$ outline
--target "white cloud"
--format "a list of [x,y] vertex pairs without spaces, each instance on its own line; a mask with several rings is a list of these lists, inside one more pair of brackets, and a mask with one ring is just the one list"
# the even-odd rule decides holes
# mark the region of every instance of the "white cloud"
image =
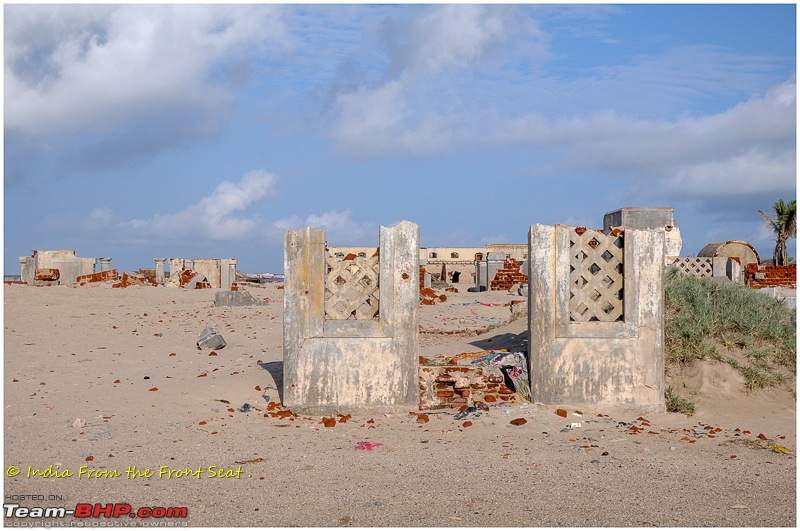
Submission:
[[336,211],[330,211],[319,214],[311,214],[304,219],[297,215],[275,221],[272,226],[276,229],[283,230],[290,229],[295,231],[304,227],[321,228],[325,230],[325,237],[331,246],[351,246],[376,244],[379,236],[379,228],[375,223],[371,222],[360,223],[353,219],[353,211],[348,209],[342,212]]
[[564,168],[590,169],[662,184],[665,191],[682,196],[712,196],[740,195],[755,192],[783,192],[794,190],[796,170],[795,138],[796,82],[792,79],[721,113],[699,117],[682,117],[672,121],[635,119],[610,110],[549,121],[536,113],[509,120],[496,120],[491,126],[487,124],[478,135],[474,130],[464,140],[477,142],[529,144],[533,146],[561,148],[564,153],[560,165]]
[[219,184],[211,195],[177,213],[168,215],[158,215],[146,220],[133,220],[126,223],[126,228],[134,233],[150,235],[166,240],[183,238],[219,240],[242,240],[255,234],[262,221],[258,216],[243,217],[241,213],[265,198],[274,195],[277,178],[274,174],[261,170],[254,170],[244,175],[238,183],[224,181]]
[[443,69],[466,67],[478,61],[493,47],[498,45],[507,38],[507,29],[506,10],[477,5],[443,5],[425,12],[422,16],[412,19],[408,25],[401,28],[401,35],[396,35],[389,40],[395,44],[390,51],[394,64],[393,69],[406,73],[435,73]]
[[665,187],[675,195],[687,197],[696,197],[732,195],[745,195],[757,193],[772,192],[778,193],[792,190],[794,186],[794,177],[796,169],[796,157],[794,153],[788,152],[773,154],[756,149],[745,153],[733,155],[726,159],[685,166],[680,168],[666,180]]
[[538,44],[540,33],[531,19],[521,22],[514,7],[469,5],[446,5],[408,11],[413,14],[408,20],[388,20],[384,33],[389,61],[381,82],[374,85],[361,85],[338,94],[336,98],[338,113],[329,132],[342,153],[355,156],[394,155],[398,154],[423,156],[442,152],[448,148],[454,134],[463,124],[464,109],[450,77],[452,73],[490,71],[498,69],[509,49],[508,43],[526,36],[525,53],[534,57],[540,52]]
[[370,153],[424,155],[440,152],[447,147],[450,137],[450,128],[446,117],[432,113],[431,116],[419,117],[410,108],[405,85],[399,81],[392,81],[380,87],[372,90],[363,87],[354,92],[340,95],[338,101],[340,112],[339,120],[330,133],[340,144],[341,151],[347,154],[357,154]]
[[223,74],[226,68],[235,70],[249,51],[254,51],[268,42],[280,44],[286,42],[285,32],[274,10],[268,6],[193,6],[187,5],[155,6],[151,5],[87,6],[16,5],[5,7],[5,127],[13,131],[36,135],[79,133],[106,133],[147,117],[173,113],[186,114],[189,110],[197,114],[195,127],[209,127],[214,115],[231,102],[237,77]]

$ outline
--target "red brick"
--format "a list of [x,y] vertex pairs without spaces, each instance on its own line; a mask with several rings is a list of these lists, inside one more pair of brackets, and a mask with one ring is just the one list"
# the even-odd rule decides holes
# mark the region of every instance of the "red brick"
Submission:
[[34,280],[52,281],[60,279],[60,273],[58,269],[52,268],[44,268],[42,269],[36,269],[35,272]]

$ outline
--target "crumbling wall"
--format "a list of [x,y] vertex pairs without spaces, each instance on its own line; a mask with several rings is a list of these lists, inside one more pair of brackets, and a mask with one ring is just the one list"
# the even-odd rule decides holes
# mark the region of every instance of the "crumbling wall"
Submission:
[[20,257],[21,275],[21,280],[31,285],[36,285],[36,270],[54,269],[59,271],[57,283],[62,285],[74,283],[79,276],[94,274],[96,258],[77,258],[75,250],[34,250],[30,257]]
[[308,228],[296,231],[286,230],[284,236],[285,295],[284,300],[284,358],[283,403],[293,409],[313,413],[322,413],[416,407],[417,393],[419,265],[419,226],[405,221],[392,228],[380,227],[380,251],[374,255],[344,259],[331,255],[326,248],[323,230]]
[[553,226],[531,225],[529,233],[529,367],[533,400],[546,403],[614,405],[654,411],[664,411],[664,230],[615,230],[607,233],[560,225]]
[[779,287],[786,287],[796,289],[797,279],[796,265],[781,266],[763,265],[752,263],[747,265],[747,283],[751,288],[756,289]]
[[[182,271],[187,269],[200,274],[205,277],[209,287],[217,289],[222,289],[229,290],[231,286],[235,281],[237,258],[215,259],[199,259],[177,258],[169,258],[167,262],[170,272],[170,278],[174,280],[174,275],[178,274]],[[161,259],[156,259],[157,270]]]
[[496,272],[493,280],[491,280],[490,287],[493,291],[501,290],[505,291],[509,290],[516,284],[528,284],[528,276],[521,271],[521,264],[513,258],[505,261],[503,267]]

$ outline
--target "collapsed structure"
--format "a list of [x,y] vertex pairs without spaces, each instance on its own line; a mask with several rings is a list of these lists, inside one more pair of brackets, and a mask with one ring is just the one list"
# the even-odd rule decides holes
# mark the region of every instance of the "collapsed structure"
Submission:
[[[666,252],[678,254],[681,246],[677,230],[669,240],[667,233],[675,229],[671,210],[626,209],[607,219],[632,224],[645,221],[651,225],[642,228],[612,227],[596,231],[578,227],[531,225],[526,262],[521,266],[506,255],[490,253],[476,258],[477,280],[488,287],[502,269],[515,270],[518,275],[507,280],[528,281],[529,352],[528,356],[529,396],[534,402],[620,405],[663,412],[664,375],[663,358],[664,294],[663,283]],[[357,254],[327,247],[322,230],[309,228],[285,232],[284,403],[290,407],[316,413],[360,409],[473,405],[478,397],[508,400],[513,392],[489,366],[450,365],[419,370],[416,313],[419,302],[419,228],[405,221],[393,229],[381,228],[381,248]]]
[[[145,274],[127,271],[120,276],[117,270],[110,267],[111,258],[78,258],[75,250],[34,250],[31,256],[19,257],[21,272],[19,282],[32,286],[44,286],[67,285],[80,286],[97,282],[114,281],[113,287],[122,288],[133,285],[143,285],[181,287],[189,289],[210,288],[229,290],[236,290],[237,258],[213,259],[155,258],[155,269]],[[100,272],[94,272],[98,263],[100,268]],[[165,269],[165,264],[169,264],[169,274]]]

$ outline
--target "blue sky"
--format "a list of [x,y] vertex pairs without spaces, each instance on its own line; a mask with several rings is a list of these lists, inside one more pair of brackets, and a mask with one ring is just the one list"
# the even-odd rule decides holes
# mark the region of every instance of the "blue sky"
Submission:
[[331,246],[377,245],[378,227],[406,219],[420,224],[422,246],[481,246],[488,243],[524,243],[531,223],[602,226],[603,213],[625,206],[672,206],[683,237],[683,255],[695,255],[706,243],[728,239],[750,240],[765,259],[771,257],[775,242],[757,211],[796,197],[796,9],[794,4],[773,5],[9,5],[4,6],[4,269],[18,275],[18,258],[36,249],[76,249],[78,256],[113,257],[112,266],[122,270],[153,267],[153,257],[239,258],[239,269],[250,273],[282,271],[284,228],[323,227]]

